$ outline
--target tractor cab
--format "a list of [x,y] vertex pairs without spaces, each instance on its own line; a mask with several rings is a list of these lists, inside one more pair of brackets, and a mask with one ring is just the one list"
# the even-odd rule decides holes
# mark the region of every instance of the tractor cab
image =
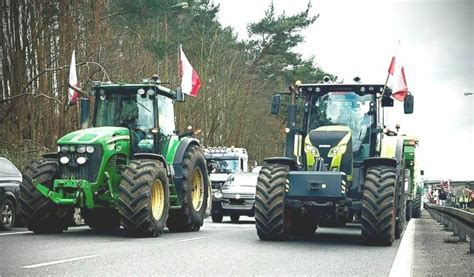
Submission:
[[175,93],[169,89],[161,86],[158,84],[145,82],[142,84],[129,84],[125,85],[105,83],[95,83],[91,94],[95,97],[95,103],[92,123],[94,127],[101,127],[110,126],[127,128],[130,132],[131,148],[131,153],[151,153],[162,154],[164,148],[175,131],[174,112],[173,99],[176,99]]

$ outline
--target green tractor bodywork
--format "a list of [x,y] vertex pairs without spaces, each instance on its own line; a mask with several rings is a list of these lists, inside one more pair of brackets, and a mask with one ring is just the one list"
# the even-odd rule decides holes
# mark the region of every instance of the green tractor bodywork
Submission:
[[[67,229],[67,216],[75,208],[80,208],[86,222],[91,228],[103,231],[114,229],[122,225],[131,236],[158,236],[166,225],[171,231],[195,231],[200,229],[207,206],[207,195],[209,183],[205,161],[198,141],[190,137],[177,135],[174,119],[174,101],[177,97],[177,93],[154,82],[147,81],[141,84],[128,84],[94,83],[91,94],[95,101],[92,123],[94,127],[83,129],[67,134],[58,140],[57,153],[46,154],[42,160],[32,162],[23,173],[26,177],[21,189],[22,212],[25,216],[28,228],[38,233],[58,232]],[[83,118],[87,118],[88,108],[81,110]]]
[[[284,157],[274,157],[265,159],[266,164],[260,172],[256,197],[256,223],[258,236],[264,240],[282,240],[290,236],[313,235],[318,226],[339,227],[355,220],[362,222],[362,239],[369,244],[389,245],[401,234],[405,223],[406,198],[402,173],[410,149],[404,145],[404,138],[391,131],[384,130],[382,112],[385,107],[393,106],[389,91],[382,94],[384,85],[356,84],[352,85],[338,84],[303,84],[289,87],[291,99],[287,107],[287,132]],[[271,113],[277,114],[283,94],[274,94]],[[404,108],[406,113],[411,113],[413,108],[410,104]],[[409,102],[413,104],[413,96],[409,95]]]

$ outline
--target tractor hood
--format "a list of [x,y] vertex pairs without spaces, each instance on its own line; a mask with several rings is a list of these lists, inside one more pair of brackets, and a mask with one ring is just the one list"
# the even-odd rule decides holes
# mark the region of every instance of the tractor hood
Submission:
[[68,134],[59,139],[58,142],[59,145],[64,144],[100,144],[105,145],[118,140],[130,140],[130,133],[128,129],[123,127],[97,127],[95,128],[91,128],[79,130]]

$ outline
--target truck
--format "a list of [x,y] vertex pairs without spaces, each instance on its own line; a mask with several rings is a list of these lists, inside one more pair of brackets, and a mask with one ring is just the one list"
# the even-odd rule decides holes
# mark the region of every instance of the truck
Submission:
[[[366,244],[381,245],[391,245],[395,239],[400,237],[405,226],[406,201],[404,183],[405,177],[404,138],[384,126],[384,110],[394,105],[390,90],[382,84],[352,84],[332,83],[326,81],[322,83],[303,84],[299,82],[289,86],[289,93],[277,93],[273,95],[271,109],[273,114],[278,114],[282,104],[286,104],[286,138],[283,156],[264,158],[265,163],[259,174],[256,191],[255,211],[257,235],[262,240],[285,240],[293,236],[313,236],[318,227],[341,227],[357,218],[360,219],[362,239]],[[414,97],[409,92],[404,101],[404,113],[409,114],[413,113]]]
[[[82,216],[89,227],[99,232],[109,232],[122,226],[127,234],[134,237],[155,237],[161,234],[166,226],[171,231],[198,231],[202,225],[208,203],[208,193],[210,184],[203,152],[199,141],[189,136],[179,136],[175,126],[174,103],[184,101],[184,95],[180,90],[174,91],[162,85],[156,75],[139,83],[129,84],[105,82],[94,82],[90,94],[86,93],[80,88],[71,86],[83,95],[80,101],[82,129],[66,134],[57,141],[57,152],[44,154],[42,158],[31,162],[23,172],[23,181],[20,187],[20,209],[28,229],[36,233],[60,233],[68,229],[68,222],[76,208],[80,208]],[[92,127],[89,127],[89,98],[93,99]]]
[[248,154],[246,148],[226,147],[220,146],[218,147],[208,147],[204,149],[204,156],[206,160],[208,168],[209,176],[211,183],[212,190],[214,191],[221,188],[222,186],[227,180],[229,176],[238,172],[248,172]]

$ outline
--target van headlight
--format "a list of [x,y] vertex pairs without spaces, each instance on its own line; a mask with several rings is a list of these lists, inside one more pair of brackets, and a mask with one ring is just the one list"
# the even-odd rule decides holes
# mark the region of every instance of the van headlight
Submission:
[[222,192],[218,191],[214,193],[214,198],[219,199],[221,199],[223,196]]

